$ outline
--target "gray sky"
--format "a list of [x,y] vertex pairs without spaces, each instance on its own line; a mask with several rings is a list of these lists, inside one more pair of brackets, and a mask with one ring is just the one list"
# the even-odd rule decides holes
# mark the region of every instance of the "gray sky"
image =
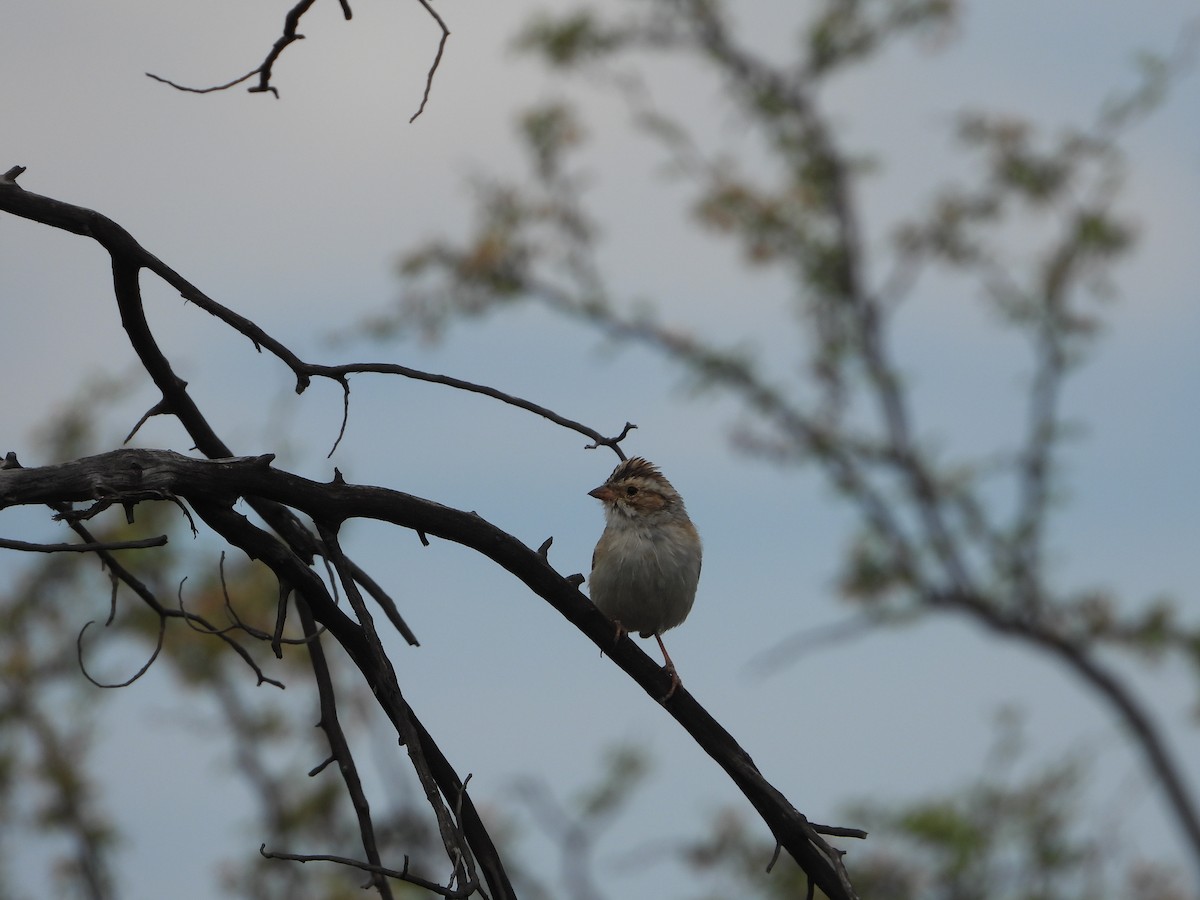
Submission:
[[[687,687],[741,740],[765,774],[813,819],[832,822],[849,799],[906,797],[958,784],[979,770],[1000,704],[1026,709],[1035,760],[1088,746],[1100,782],[1093,801],[1147,854],[1176,854],[1173,831],[1106,716],[1057,669],[1016,647],[987,640],[961,622],[940,620],[813,654],[766,681],[746,675],[747,664],[782,636],[843,618],[833,581],[850,518],[814,475],[787,475],[732,453],[726,439],[736,415],[727,404],[685,401],[669,369],[641,353],[600,354],[590,336],[533,310],[453,329],[446,343],[330,346],[327,337],[394,299],[396,253],[433,236],[466,229],[471,173],[520,174],[512,117],[531,102],[566,95],[583,97],[593,143],[585,153],[615,286],[711,333],[761,339],[768,355],[787,345],[771,328],[790,298],[782,281],[743,270],[733,249],[688,230],[685,189],[658,180],[659,154],[628,133],[619,104],[583,85],[572,91],[508,48],[535,3],[439,4],[453,32],[426,114],[411,126],[438,31],[416,3],[356,4],[349,24],[333,2],[316,5],[274,72],[281,100],[244,92],[186,96],[145,78],[146,70],[192,85],[220,83],[255,67],[277,35],[286,4],[9,1],[0,41],[0,171],[25,164],[24,188],[106,213],[200,288],[318,362],[385,359],[486,382],[611,432],[628,419],[640,425],[626,448],[660,463],[684,495],[706,542],[704,576],[693,617],[667,640]],[[538,772],[564,797],[594,774],[601,749],[624,739],[648,743],[658,776],[626,829],[604,845],[600,869],[614,896],[682,896],[686,889],[668,866],[605,867],[638,843],[686,835],[737,793],[668,718],[556,615],[507,576],[449,545],[422,549],[410,534],[363,527],[358,558],[396,591],[424,646],[394,653],[408,696],[480,797],[504,801],[513,777]],[[1196,238],[1200,228],[1200,123],[1194,74],[1132,138],[1127,204],[1142,230],[1140,253],[1120,270],[1120,294],[1092,363],[1067,390],[1066,401],[1086,430],[1067,455],[1069,496],[1054,530],[1055,570],[1063,586],[1113,585],[1135,602],[1168,591],[1195,616],[1194,555],[1200,520],[1195,399],[1199,378]],[[1053,128],[1086,123],[1111,89],[1131,83],[1135,51],[1168,49],[1192,2],[968,2],[959,36],[937,52],[906,45],[836,86],[830,99],[851,143],[884,163],[864,194],[875,222],[894,223],[956,164],[948,149],[953,114],[969,106],[1029,115]],[[358,377],[347,438],[334,460],[350,480],[386,485],[475,510],[534,546],[553,534],[552,561],[564,572],[585,571],[603,520],[587,493],[614,463],[539,419],[434,386]],[[118,326],[103,252],[86,240],[7,217],[0,220],[0,409],[8,448],[32,465],[31,429],[89,378],[130,373],[134,358]],[[174,702],[169,677],[153,674],[117,698],[102,761],[127,839],[121,859],[129,896],[217,896],[206,865],[260,839],[225,822],[236,786],[218,757],[196,756],[191,735],[149,724]],[[157,284],[147,288],[152,323],[216,427],[241,454],[287,448],[286,463],[315,478],[331,474],[324,456],[340,422],[340,392],[322,384],[296,399],[286,371]],[[968,299],[937,292],[914,303],[902,346],[930,436],[952,451],[982,450],[1006,438],[1027,368]],[[656,84],[665,105],[714,140],[735,146],[736,120],[687,69],[664,67]],[[1185,723],[1195,680],[1169,666],[1140,681],[1200,791],[1200,739]],[[794,37],[793,3],[734,4],[755,46],[783,54]],[[155,397],[144,381],[106,431],[116,442]],[[187,448],[179,429],[155,419],[139,435],[140,445]],[[80,624],[108,603],[104,586],[81,601]],[[450,648],[464,663],[459,681],[436,677]],[[180,852],[180,841],[195,836],[213,852]],[[26,522],[5,512],[0,534]],[[139,728],[136,747],[119,735]]]

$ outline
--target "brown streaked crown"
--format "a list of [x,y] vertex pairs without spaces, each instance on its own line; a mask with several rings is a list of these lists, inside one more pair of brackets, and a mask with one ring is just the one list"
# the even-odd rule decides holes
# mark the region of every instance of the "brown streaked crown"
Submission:
[[600,499],[613,503],[615,508],[628,514],[634,510],[644,514],[668,508],[682,508],[683,501],[671,483],[654,464],[641,457],[634,457],[619,464],[599,491],[592,494]]
[[633,457],[618,464],[609,477],[607,483],[614,483],[625,479],[639,477],[667,482],[660,470],[652,463],[641,457]]

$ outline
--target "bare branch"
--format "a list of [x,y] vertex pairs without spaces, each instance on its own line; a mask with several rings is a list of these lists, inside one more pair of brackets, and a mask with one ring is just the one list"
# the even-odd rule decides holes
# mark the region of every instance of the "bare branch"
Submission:
[[[278,99],[279,91],[271,82],[274,66],[285,49],[293,43],[306,37],[297,31],[301,19],[317,0],[301,0],[287,13],[282,32],[261,64],[245,74],[225,83],[201,88],[186,86],[156,74],[146,72],[147,77],[180,91],[199,94],[204,94],[224,91],[257,77],[259,82],[247,89],[251,93],[269,93]],[[435,75],[441,63],[447,42],[451,33],[443,19],[428,0],[417,0],[438,26],[441,32],[434,58],[427,74],[422,99],[418,109],[409,120],[411,124],[424,112],[430,96]],[[352,12],[348,0],[338,0],[346,21],[352,20]]]
[[105,541],[76,544],[70,543],[43,544],[0,538],[0,549],[8,549],[24,551],[49,553],[68,552],[92,552],[100,550],[109,550],[143,549],[163,546],[168,543],[167,535],[160,535],[152,538],[118,541]]
[[[55,466],[0,470],[0,506],[44,502],[50,492],[68,501],[84,500],[98,482],[119,498],[123,486],[134,492],[161,488],[188,499],[200,517],[226,539],[269,566],[278,577],[292,583],[362,671],[406,743],[416,739],[443,798],[459,798],[462,785],[402,697],[382,650],[368,641],[366,630],[334,605],[322,580],[283,543],[232,510],[233,497],[285,505],[320,523],[340,523],[352,518],[369,518],[424,532],[475,549],[517,577],[586,635],[616,665],[632,677],[653,700],[663,695],[670,683],[662,668],[630,639],[613,645],[611,623],[572,583],[554,571],[539,553],[474,513],[458,510],[390,489],[338,482],[317,482],[269,467],[269,457],[203,461],[168,451],[125,449]],[[787,850],[832,900],[849,900],[855,896],[845,879],[839,856],[797,810],[759,771],[733,737],[682,687],[664,706],[739,787]],[[489,842],[468,797],[462,796],[463,829],[495,897],[512,896],[498,887],[508,882]],[[327,526],[323,526],[332,561],[348,593],[353,580]],[[363,616],[366,609],[356,590],[350,596],[357,615]]]
[[[253,70],[244,75],[224,84],[202,88],[198,88],[182,85],[168,79],[149,72],[144,73],[147,77],[183,92],[188,92],[200,94],[223,91],[246,81],[262,71],[261,67]],[[277,98],[279,93],[273,88],[268,88]],[[262,90],[261,86],[257,90]],[[256,90],[251,87],[251,91]]]
[[410,646],[417,647],[420,643],[416,636],[401,615],[392,597],[364,570],[357,564],[350,561],[351,571],[355,580],[376,602],[383,611],[391,623]]
[[624,440],[631,430],[636,429],[637,425],[627,421],[619,434],[610,438],[602,438],[598,439],[591,444],[585,445],[585,449],[597,449],[601,446],[607,446],[614,450],[614,451],[622,461],[626,458],[623,451],[619,446],[619,443]]
[[350,392],[349,379],[344,377],[335,379],[341,384],[343,391],[343,414],[341,423],[338,434],[326,458],[331,458],[339,445],[345,433],[349,417],[350,397]]
[[563,416],[545,407],[487,385],[480,384],[449,376],[430,373],[393,363],[355,363],[331,366],[304,363],[297,359],[292,360],[279,356],[298,374],[327,377],[339,380],[352,373],[369,373],[399,375],[410,379],[443,385],[467,392],[480,394],[538,415],[560,426],[577,432],[592,439],[593,443],[586,445],[586,449],[595,449],[600,446],[607,446],[613,449],[621,460],[625,458],[618,445],[636,425],[627,423],[619,435],[614,437],[606,437],[591,427]]
[[[326,734],[331,753],[326,762],[309,772],[310,777],[317,775],[331,762],[336,761],[356,815],[363,847],[370,865],[381,866],[381,860],[368,801],[348,742],[340,724],[332,676],[319,638],[324,628],[319,628],[307,604],[300,598],[296,606],[307,641],[309,656],[318,690],[321,714],[318,724]],[[387,900],[392,896],[390,885],[382,878],[372,880],[381,897]]]
[[814,823],[810,823],[813,830],[819,834],[837,837],[848,837],[858,839],[866,839],[869,833],[864,830],[855,828],[849,828],[842,826],[827,826]]
[[453,867],[452,881],[475,882],[474,865],[468,847],[461,832],[455,825],[425,755],[423,745],[408,713],[408,706],[401,694],[395,675],[378,639],[370,613],[349,570],[334,528],[317,518],[318,530],[354,612],[364,633],[372,665],[383,676],[375,693],[386,690],[389,695],[388,711],[401,741],[406,747],[429,804],[434,813],[447,855]]
[[[224,84],[205,88],[195,88],[182,86],[165,78],[146,72],[148,77],[182,91],[202,94],[226,90],[259,75],[259,83],[248,90],[252,92],[269,92],[278,99],[278,90],[270,84],[273,67],[285,48],[292,43],[305,37],[296,31],[301,18],[317,0],[301,0],[287,13],[282,35],[277,39],[261,65],[244,75]],[[343,4],[346,17],[349,20],[349,9]]]
[[[405,722],[411,723],[433,776],[445,797],[459,797],[463,786],[453,768],[400,693],[394,674],[381,647],[369,643],[363,628],[335,604],[324,581],[284,542],[256,526],[233,510],[231,496],[246,496],[249,503],[277,503],[251,491],[243,491],[228,482],[224,488],[205,497],[188,494],[194,500],[197,513],[219,534],[253,558],[262,560],[280,580],[289,581],[310,606],[315,616],[341,645],[361,672],[381,707],[399,731]],[[516,896],[501,859],[488,832],[469,797],[462,797],[463,831],[478,860],[484,876],[496,900],[509,900]],[[341,521],[345,516],[339,509],[331,508],[310,516],[315,521]],[[335,481],[324,485],[324,489],[338,491],[354,487]],[[236,466],[225,470],[223,478],[234,472],[246,473],[253,467]],[[215,461],[191,460],[203,466],[213,466]]]
[[459,900],[470,897],[479,891],[480,887],[477,881],[472,881],[459,888],[450,888],[411,874],[408,870],[408,860],[406,856],[404,869],[398,870],[341,856],[321,854],[306,855],[294,854],[278,851],[268,851],[264,843],[260,848],[260,852],[265,858],[295,861],[303,863],[315,861],[328,861],[414,884],[451,900]]
[[418,0],[428,13],[437,23],[442,32],[433,62],[428,72],[423,96],[419,108],[409,120],[410,124],[414,122],[421,115],[425,108],[430,95],[434,76],[440,64],[447,41],[450,35],[450,31],[441,17],[433,8],[428,0]]
[[[307,365],[253,323],[214,302],[139,245],[124,229],[97,213],[28,193],[0,183],[0,210],[96,239],[112,256],[114,293],[130,342],[170,408],[208,461],[164,451],[123,450],[56,467],[0,470],[0,504],[99,499],[133,504],[152,495],[186,498],[200,518],[232,544],[267,564],[281,582],[290,583],[357,665],[412,753],[417,746],[442,796],[461,806],[462,820],[443,833],[454,845],[461,830],[495,899],[516,897],[494,844],[452,767],[404,700],[354,584],[352,565],[327,541],[342,521],[352,517],[374,518],[471,547],[514,574],[576,626],[654,699],[663,695],[669,682],[659,665],[628,639],[613,648],[611,624],[576,588],[575,581],[561,577],[534,550],[477,516],[395,491],[347,484],[339,479],[325,485],[272,469],[270,456],[236,458],[210,427],[158,345],[145,318],[138,278],[140,268],[149,268],[194,302],[287,363],[297,374],[297,390],[302,393],[312,375],[331,377],[357,371],[387,372],[468,389],[525,408],[618,451],[617,438],[607,439],[594,430],[494,389],[394,366],[374,365],[328,367]],[[677,690],[666,708],[740,788],[790,854],[832,900],[851,900],[854,896],[839,858],[788,800],[764,779],[743,749],[685,690]],[[323,545],[299,519],[297,511],[322,524],[333,565],[360,618],[357,624],[338,608],[311,566]],[[262,530],[232,508],[237,497],[243,498],[280,537]]]
[[171,411],[168,405],[162,399],[144,413],[127,435],[122,443],[127,445],[146,422],[151,418],[158,415],[169,415]]
[[125,325],[149,372],[164,393],[163,400],[151,410],[168,409],[184,424],[202,452],[213,459],[236,455],[216,436],[186,391],[186,382],[177,377],[156,344],[145,321],[137,271],[145,267],[181,293],[184,298],[247,337],[260,352],[265,349],[286,364],[297,377],[296,393],[303,393],[314,376],[338,381],[344,387],[344,411],[348,402],[347,375],[357,373],[391,374],[483,395],[527,411],[590,438],[594,445],[611,447],[620,458],[624,458],[617,445],[634,426],[628,424],[618,437],[606,437],[595,429],[532,402],[486,385],[390,363],[360,363],[331,366],[307,363],[251,321],[216,302],[152,254],[115,222],[96,212],[54,200],[0,183],[0,210],[95,239],[114,257],[114,282]]
[[76,643],[77,649],[77,657],[80,670],[86,679],[97,687],[107,689],[127,687],[135,682],[147,672],[159,655],[163,647],[165,636],[167,616],[161,616],[159,620],[159,630],[156,645],[149,659],[130,678],[123,682],[110,684],[103,683],[95,679],[87,670],[83,662],[83,637],[85,632],[95,621],[90,621],[85,624],[78,634]]

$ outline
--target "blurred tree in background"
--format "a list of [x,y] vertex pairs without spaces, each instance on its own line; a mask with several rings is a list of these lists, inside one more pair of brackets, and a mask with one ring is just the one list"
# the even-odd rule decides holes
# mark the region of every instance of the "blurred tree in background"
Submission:
[[[961,153],[970,163],[968,179],[946,181],[911,218],[885,225],[867,220],[862,188],[887,164],[886,147],[870,154],[851,148],[828,96],[835,79],[904,39],[942,41],[953,32],[959,4],[943,0],[815,3],[807,13],[797,57],[777,62],[738,36],[735,7],[704,0],[661,0],[605,15],[585,9],[540,17],[526,26],[517,44],[549,67],[618,93],[632,123],[664,152],[669,173],[691,188],[691,216],[698,226],[739,245],[749,266],[779,270],[790,281],[794,320],[772,323],[772,334],[793,334],[791,355],[779,366],[755,344],[725,342],[697,323],[660,317],[652,304],[614,292],[612,262],[602,263],[602,222],[589,210],[585,195],[595,173],[578,164],[589,130],[572,103],[558,100],[530,110],[520,122],[529,170],[526,179],[479,178],[474,232],[459,239],[436,240],[405,255],[401,303],[366,326],[380,337],[413,330],[437,338],[453,323],[519,304],[539,304],[621,345],[640,345],[670,360],[693,389],[731,397],[742,412],[735,440],[742,451],[781,466],[816,467],[857,514],[857,532],[842,565],[844,597],[880,626],[950,612],[1056,660],[1107,709],[1140,754],[1199,871],[1200,821],[1196,800],[1149,698],[1140,696],[1122,666],[1177,658],[1200,673],[1200,625],[1168,598],[1142,603],[1091,587],[1059,587],[1047,561],[1053,514],[1064,493],[1063,474],[1074,423],[1062,401],[1065,385],[1092,352],[1114,284],[1113,269],[1135,246],[1134,213],[1120,208],[1126,163],[1121,144],[1190,67],[1197,43],[1196,22],[1181,29],[1178,45],[1166,55],[1143,54],[1135,86],[1112,96],[1093,117],[1051,130],[1011,114],[965,111],[955,124]],[[864,896],[1025,897],[1101,896],[1105,883],[1086,878],[1086,861],[1100,858],[1069,835],[1070,800],[1081,774],[1071,766],[1014,786],[983,785],[946,799],[874,814],[880,828],[910,842],[893,871],[872,868]],[[961,300],[987,306],[999,326],[1017,337],[1012,371],[1025,381],[1023,425],[1011,442],[970,456],[951,454],[910,388],[910,371],[920,368],[905,349],[905,315],[925,291],[950,285]],[[655,103],[654,81],[642,70],[672,56],[697,62],[719,82],[738,139],[732,148]],[[730,334],[753,298],[750,290],[725,302]],[[1141,897],[1171,892],[1139,870]]]

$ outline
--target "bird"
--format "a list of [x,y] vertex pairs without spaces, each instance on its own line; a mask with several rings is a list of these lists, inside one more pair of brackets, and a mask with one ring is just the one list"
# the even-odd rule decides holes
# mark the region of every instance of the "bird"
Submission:
[[603,503],[606,526],[594,550],[588,586],[593,604],[615,623],[617,640],[631,630],[643,638],[654,637],[662,651],[671,685],[661,702],[668,700],[682,682],[662,640],[662,633],[683,623],[693,607],[702,565],[702,545],[697,531],[690,519],[682,497],[654,464],[639,456],[621,461],[604,483],[587,493]]

